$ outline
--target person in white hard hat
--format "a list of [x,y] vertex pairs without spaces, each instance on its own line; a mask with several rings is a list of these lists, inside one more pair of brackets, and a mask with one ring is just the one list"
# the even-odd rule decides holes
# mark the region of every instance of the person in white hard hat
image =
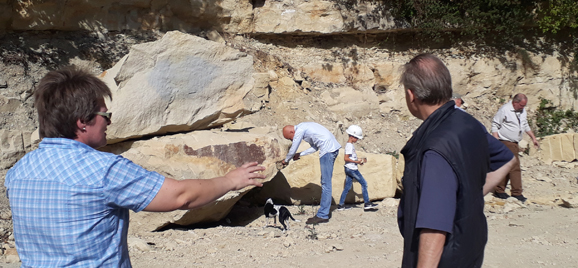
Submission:
[[360,183],[362,187],[362,193],[364,200],[364,210],[371,210],[376,208],[378,206],[370,201],[367,189],[367,183],[361,174],[358,169],[358,164],[362,165],[368,160],[365,158],[358,158],[353,144],[363,137],[362,128],[356,125],[351,125],[345,132],[350,136],[345,147],[345,155],[344,153],[346,179],[343,191],[337,209],[340,210],[345,210],[351,208],[344,205],[345,200],[348,193],[352,189],[353,178]]

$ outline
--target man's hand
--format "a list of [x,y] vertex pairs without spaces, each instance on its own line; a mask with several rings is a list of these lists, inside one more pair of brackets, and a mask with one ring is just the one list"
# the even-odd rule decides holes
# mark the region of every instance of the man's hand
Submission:
[[223,177],[227,178],[233,186],[233,190],[239,190],[248,186],[253,185],[261,187],[262,186],[262,182],[254,179],[265,179],[265,175],[257,172],[265,170],[265,167],[257,165],[257,162],[253,162],[249,163],[246,163],[240,167],[228,173]]
[[288,166],[289,163],[284,160],[280,161],[282,162],[277,162],[277,169],[279,170],[283,169]]
[[300,153],[296,153],[293,157],[294,162],[295,161],[300,159]]
[[538,149],[540,148],[539,145],[539,144],[532,130],[526,132],[531,138],[535,147]]
[[253,185],[261,187],[262,183],[260,179],[264,179],[265,175],[259,172],[265,170],[265,167],[257,165],[257,161],[251,163],[247,163],[223,176],[210,179],[193,179],[177,180],[170,178],[165,178],[162,186],[154,198],[144,210],[152,212],[172,211],[178,209],[194,209],[205,205],[217,199],[232,190],[238,190],[248,186]]
[[537,149],[541,148],[540,147],[538,142],[537,139],[534,138],[533,141],[533,143],[536,148]]

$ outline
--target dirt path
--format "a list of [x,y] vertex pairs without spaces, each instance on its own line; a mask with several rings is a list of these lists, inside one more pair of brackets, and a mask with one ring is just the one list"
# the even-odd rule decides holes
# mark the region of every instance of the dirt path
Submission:
[[[170,230],[159,233],[131,234],[150,244],[147,249],[134,243],[131,247],[131,256],[134,267],[327,267],[343,267],[365,265],[384,267],[400,267],[402,253],[402,239],[397,228],[396,217],[396,199],[380,201],[380,209],[375,212],[365,212],[360,207],[345,211],[333,211],[331,222],[309,228],[303,223],[313,210],[311,206],[306,208],[307,215],[296,215],[302,222],[293,224],[291,230],[285,233],[274,227],[263,228],[265,221],[263,215],[244,227],[219,227],[189,230]],[[489,230],[489,239],[486,251],[484,267],[578,267],[578,258],[575,253],[578,248],[578,217],[577,210],[554,206],[544,206],[530,202],[526,205],[521,205],[518,201],[508,200],[502,207],[515,207],[512,211],[495,213],[487,211]],[[245,213],[259,213],[261,208],[248,209],[244,208]],[[294,214],[298,213],[299,207],[289,207]],[[312,234],[318,238],[313,240]]]
[[[203,228],[187,229],[171,229],[160,232],[150,232],[142,229],[143,223],[131,221],[128,240],[131,259],[134,267],[152,268],[163,267],[177,268],[182,267],[355,267],[361,266],[400,267],[402,255],[402,238],[398,230],[396,219],[398,199],[391,198],[379,201],[379,211],[365,212],[360,206],[344,211],[333,211],[330,222],[311,227],[304,224],[305,220],[316,212],[317,206],[288,206],[289,209],[300,222],[294,222],[286,233],[272,226],[264,228],[265,220],[261,206],[248,207],[236,206],[221,225]],[[578,267],[578,209],[562,207],[563,200],[578,205],[578,169],[571,165],[567,168],[541,164],[537,159],[525,156],[523,160],[525,194],[529,200],[524,204],[512,198],[505,201],[487,195],[485,209],[489,227],[489,239],[485,253],[484,267]],[[6,263],[6,256],[1,256],[0,267],[14,268],[20,265]]]

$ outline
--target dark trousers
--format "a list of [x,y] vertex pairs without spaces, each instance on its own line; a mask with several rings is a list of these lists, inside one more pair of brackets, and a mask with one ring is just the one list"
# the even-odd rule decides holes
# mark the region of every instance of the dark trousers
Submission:
[[522,195],[523,190],[522,186],[522,182],[520,164],[518,153],[519,153],[519,148],[518,143],[511,142],[509,141],[505,141],[501,140],[502,143],[507,146],[509,150],[513,153],[516,159],[516,163],[502,182],[499,183],[495,188],[495,193],[504,193],[507,185],[508,181],[510,181],[511,190],[511,195],[515,196]]

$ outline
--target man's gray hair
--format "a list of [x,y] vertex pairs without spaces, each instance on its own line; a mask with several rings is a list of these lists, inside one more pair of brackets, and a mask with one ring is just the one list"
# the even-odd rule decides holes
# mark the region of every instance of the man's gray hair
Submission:
[[527,100],[527,98],[524,94],[520,93],[519,93],[515,95],[512,100],[513,103],[518,103],[523,100]]
[[425,104],[433,105],[442,104],[450,100],[452,93],[452,89],[451,76],[449,71],[442,61],[434,55],[425,53],[427,54],[421,54],[415,57],[408,63],[404,65],[404,70],[400,80],[406,89],[410,89],[415,94],[417,98]]

